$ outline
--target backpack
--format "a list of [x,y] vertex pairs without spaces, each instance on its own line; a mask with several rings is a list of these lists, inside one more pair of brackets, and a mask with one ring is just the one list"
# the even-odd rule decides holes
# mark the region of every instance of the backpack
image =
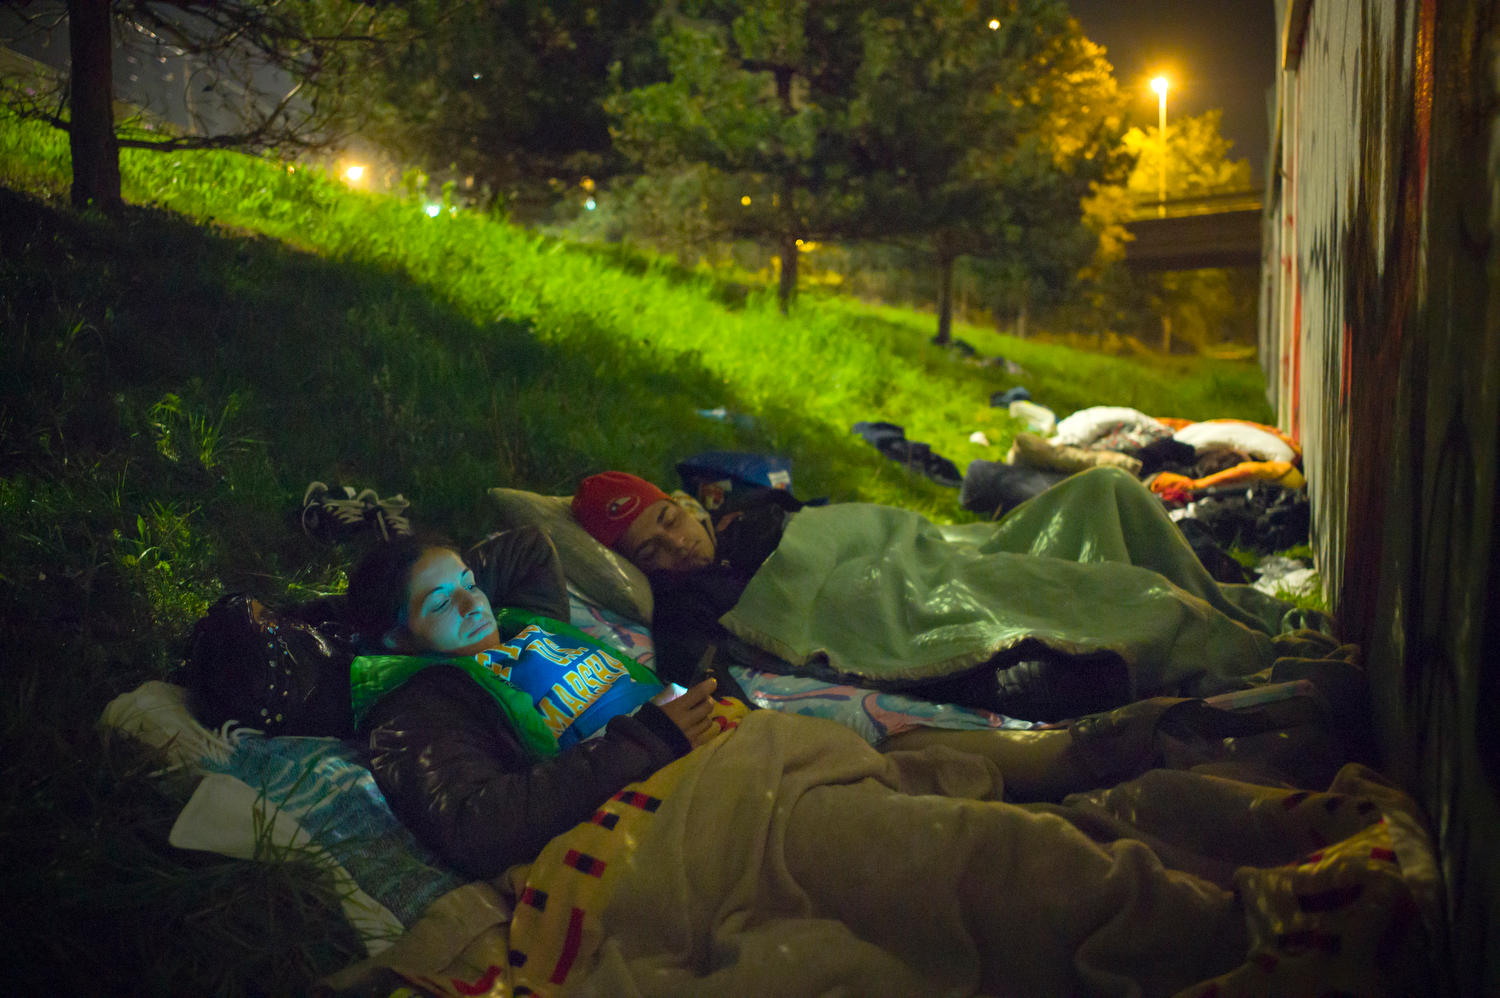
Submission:
[[687,458],[676,465],[684,490],[710,512],[717,509],[731,492],[737,489],[770,488],[791,491],[790,461],[782,457],[741,452],[709,451]]
[[[356,651],[345,627],[332,618],[326,600],[300,613],[276,612],[248,594],[236,593],[221,597],[195,625],[191,632],[181,670],[190,708],[203,725],[215,729],[230,721],[274,735],[349,737],[353,731],[349,668]],[[315,625],[302,617],[324,617]]]

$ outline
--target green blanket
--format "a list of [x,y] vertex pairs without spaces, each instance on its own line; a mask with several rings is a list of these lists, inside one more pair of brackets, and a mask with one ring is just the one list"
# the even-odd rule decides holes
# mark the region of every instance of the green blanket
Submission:
[[1109,467],[1082,472],[1015,509],[1000,523],[940,527],[909,511],[867,504],[841,504],[803,509],[792,518],[778,547],[722,622],[734,635],[799,667],[817,662],[850,679],[886,683],[942,678],[985,662],[1029,639],[1070,655],[1111,650],[1129,665],[1135,695],[1208,695],[1244,685],[1244,677],[1271,667],[1275,655],[1271,636],[1280,633],[1292,607],[1246,586],[1223,586],[1211,579],[1156,497],[1129,474]]

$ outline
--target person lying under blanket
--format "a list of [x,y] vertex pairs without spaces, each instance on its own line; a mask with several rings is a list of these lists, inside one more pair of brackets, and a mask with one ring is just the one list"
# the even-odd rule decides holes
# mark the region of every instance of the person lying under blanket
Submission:
[[[364,651],[349,666],[356,739],[367,744],[372,771],[396,814],[456,867],[474,876],[491,876],[513,863],[529,860],[548,839],[589,816],[594,803],[683,754],[748,713],[745,704],[714,694],[719,681],[712,673],[690,677],[687,692],[676,698],[652,671],[556,619],[567,605],[555,551],[542,530],[526,527],[494,534],[468,553],[474,568],[446,542],[422,536],[399,539],[374,550],[352,571],[346,613]],[[1161,701],[1047,730],[963,730],[920,728],[889,738],[881,749],[906,752],[931,747],[980,757],[1003,772],[1008,792],[1017,799],[1054,800],[1138,774],[1157,759],[1156,729],[1198,711],[1207,729],[1229,720],[1226,713],[1191,702]]]
[[[587,993],[745,993],[735,986],[787,976],[800,994],[839,988],[855,993],[1169,994],[1240,965],[1250,945],[1245,916],[1233,890],[1164,866],[1141,841],[1096,843],[1067,821],[1002,801],[1020,767],[953,750],[879,753],[857,735],[830,721],[744,707],[715,697],[711,678],[666,701],[654,676],[584,643],[534,611],[547,608],[546,536],[522,531],[489,548],[476,573],[453,548],[408,538],[379,548],[351,574],[348,611],[370,653],[355,659],[350,680],[358,727],[378,784],[398,816],[460,871],[485,879],[533,861],[512,922],[510,969],[518,993],[526,980],[582,986]],[[775,913],[776,935],[741,932],[733,946],[717,947],[725,911]],[[683,953],[682,979],[670,980],[631,957],[645,941]],[[1062,759],[1074,735],[1063,729],[1027,734],[1025,759]],[[481,577],[522,610],[493,611]],[[585,901],[567,894],[586,886]]]
[[1203,696],[1242,688],[1276,663],[1279,636],[1307,623],[1331,633],[1324,615],[1302,613],[1249,587],[1216,584],[1151,492],[1127,472],[1105,467],[1077,473],[993,523],[938,527],[914,512],[857,502],[807,508],[780,490],[736,490],[721,507],[701,519],[655,485],[631,474],[612,470],[583,479],[572,500],[573,516],[594,538],[640,567],[650,580],[654,604],[652,627],[660,673],[675,682],[684,679],[705,646],[734,636],[805,674],[960,704],[1035,721],[1061,720],[1153,696]]

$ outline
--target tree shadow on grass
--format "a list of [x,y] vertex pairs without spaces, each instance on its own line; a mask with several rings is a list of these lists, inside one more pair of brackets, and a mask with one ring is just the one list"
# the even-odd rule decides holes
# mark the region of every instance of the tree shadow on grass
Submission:
[[[347,553],[315,545],[295,523],[303,489],[312,479],[405,494],[415,522],[466,538],[495,527],[485,490],[496,485],[566,493],[581,475],[614,465],[665,479],[676,460],[705,449],[805,449],[820,461],[858,469],[881,460],[856,440],[799,423],[795,403],[755,413],[697,358],[663,354],[574,315],[564,337],[545,341],[525,319],[478,322],[405,275],[297,251],[276,240],[201,227],[160,209],[133,208],[116,224],[0,188],[0,286],[6,330],[0,377],[0,474],[7,482],[8,557],[29,564],[9,579],[48,577],[46,586],[7,582],[3,605],[46,635],[129,634],[145,648],[161,641],[218,588],[247,588],[273,598],[288,584],[314,586],[342,568]],[[698,418],[695,410],[712,403],[756,418],[750,429]],[[69,587],[85,587],[84,599],[69,599]]]

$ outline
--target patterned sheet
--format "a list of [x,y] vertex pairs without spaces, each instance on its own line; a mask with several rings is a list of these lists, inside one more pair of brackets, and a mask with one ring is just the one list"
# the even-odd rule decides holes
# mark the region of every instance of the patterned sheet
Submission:
[[[773,673],[735,665],[729,670],[757,707],[833,720],[855,731],[873,746],[894,735],[919,727],[971,730],[994,729],[1029,729],[1041,725],[981,710],[932,702],[906,696],[843,684],[834,684],[810,678]],[[572,624],[601,641],[615,646],[648,666],[655,656],[648,629],[570,593]]]

